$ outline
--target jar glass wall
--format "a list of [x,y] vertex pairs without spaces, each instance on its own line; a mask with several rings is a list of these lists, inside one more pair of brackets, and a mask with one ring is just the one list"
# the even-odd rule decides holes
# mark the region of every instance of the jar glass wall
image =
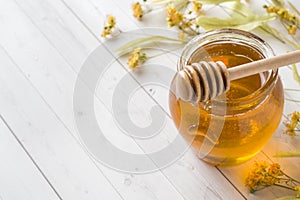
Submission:
[[[268,141],[276,130],[281,119],[283,108],[283,91],[282,84],[278,76],[278,70],[272,70],[257,74],[230,82],[230,90],[223,95],[207,102],[200,102],[194,106],[192,103],[183,101],[175,96],[176,86],[173,80],[171,87],[169,103],[172,116],[176,126],[179,131],[186,140],[191,143],[192,147],[199,157],[205,161],[214,165],[229,165],[241,163],[249,159],[259,152]],[[223,61],[227,67],[232,67],[252,61],[270,57],[274,55],[270,46],[257,36],[248,32],[232,29],[223,29],[219,30],[211,31],[198,36],[189,42],[184,49],[178,63],[178,72],[189,64],[202,61]]]

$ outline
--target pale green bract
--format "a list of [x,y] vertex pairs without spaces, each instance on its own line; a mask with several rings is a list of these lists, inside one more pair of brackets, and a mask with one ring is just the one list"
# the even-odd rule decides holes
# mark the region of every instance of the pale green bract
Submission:
[[249,31],[261,26],[265,23],[276,19],[276,16],[272,14],[266,15],[256,15],[244,4],[240,2],[229,2],[225,4],[223,8],[229,12],[230,12],[230,17],[226,18],[206,17],[200,17],[198,20],[199,25],[208,31],[208,30],[212,30],[220,28],[232,28],[241,29],[247,31]]
[[176,38],[167,37],[163,36],[148,36],[150,37],[146,37],[134,40],[125,44],[116,50],[122,54],[127,53],[136,48],[141,46],[142,44],[146,44],[152,42],[172,42],[185,43],[187,42]]
[[229,12],[231,17],[244,17],[254,15],[252,10],[244,4],[240,2],[227,2],[224,6],[223,8],[227,11]]
[[253,16],[243,17],[232,17],[223,19],[212,17],[203,17],[199,18],[198,22],[202,28],[203,27],[206,30],[212,30],[220,28],[230,28],[241,29],[247,31],[253,30],[254,29],[260,26],[264,23],[275,19],[275,16],[269,15],[251,15]]

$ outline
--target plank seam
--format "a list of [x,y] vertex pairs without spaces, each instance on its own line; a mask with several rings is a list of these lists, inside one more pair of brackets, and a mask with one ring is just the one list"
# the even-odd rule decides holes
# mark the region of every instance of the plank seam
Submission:
[[247,200],[246,196],[244,196],[244,195],[231,181],[218,167],[214,167],[219,171],[219,173],[223,175],[223,176],[236,190],[245,200]]
[[[56,195],[60,200],[62,200],[62,198],[58,192],[55,188],[50,181],[43,172],[37,163],[29,153],[25,146],[22,143],[16,135],[14,131],[12,129],[8,123],[0,113],[0,118],[8,129],[9,131],[10,132],[21,147],[28,157],[32,162],[42,176],[45,180]],[[2,199],[1,195],[0,198],[1,199]]]

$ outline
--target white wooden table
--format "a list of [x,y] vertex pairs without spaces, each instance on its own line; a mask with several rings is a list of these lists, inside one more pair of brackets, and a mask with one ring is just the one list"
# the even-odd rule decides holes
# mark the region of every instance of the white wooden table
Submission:
[[[300,147],[300,138],[291,138],[281,133],[285,127],[281,124],[273,138],[260,153],[247,163],[232,167],[213,167],[200,160],[189,150],[173,164],[154,172],[139,174],[121,172],[105,166],[93,158],[83,147],[77,133],[73,112],[73,92],[78,72],[88,56],[101,42],[100,38],[106,14],[116,15],[119,28],[125,32],[133,29],[150,26],[165,27],[164,15],[159,15],[160,10],[150,13],[141,23],[132,17],[130,7],[132,1],[116,0],[90,0],[86,1],[74,0],[0,0],[0,70],[0,160],[0,199],[7,200],[20,199],[24,200],[59,199],[131,199],[260,199],[272,199],[294,193],[274,187],[250,195],[243,181],[248,168],[257,160],[267,160],[280,163],[284,171],[300,180],[300,159],[274,158],[273,155],[280,150],[294,150]],[[109,103],[116,80],[126,73],[126,69],[121,66],[122,61],[111,69],[115,77],[107,75],[104,89],[107,93],[101,101],[97,101],[95,106],[98,120],[104,130],[108,133],[107,137],[121,148],[134,152],[139,146],[136,142],[127,138],[115,125],[109,109]],[[161,104],[162,109],[168,110],[165,95],[167,91],[154,86],[149,90],[144,90],[151,95],[141,95],[135,100],[133,117],[140,118],[142,123],[147,124],[151,119],[148,108],[155,103]],[[292,71],[288,68],[280,70],[285,88],[300,88],[292,78]],[[270,41],[276,53],[282,53],[290,49],[265,35],[265,39]],[[299,103],[285,101],[285,114],[300,110]],[[286,98],[300,99],[300,92],[286,92]],[[165,140],[171,140],[173,136],[166,131]],[[173,122],[169,119],[165,122],[171,127]],[[253,1],[252,6],[260,6]],[[153,150],[148,143],[149,151]]]

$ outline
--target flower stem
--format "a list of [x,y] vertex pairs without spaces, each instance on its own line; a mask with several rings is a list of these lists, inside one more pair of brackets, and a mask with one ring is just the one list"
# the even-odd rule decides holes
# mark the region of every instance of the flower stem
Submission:
[[295,179],[283,172],[282,173],[293,182],[299,183],[300,185],[300,182],[299,181]]
[[151,56],[147,56],[148,59],[154,58],[165,54],[168,53],[173,52],[171,51],[175,51],[182,48],[183,47],[180,47],[170,50],[159,53]]
[[281,187],[286,189],[293,190],[294,192],[294,188],[287,186],[279,184],[276,184],[275,182],[274,186],[276,186]]

